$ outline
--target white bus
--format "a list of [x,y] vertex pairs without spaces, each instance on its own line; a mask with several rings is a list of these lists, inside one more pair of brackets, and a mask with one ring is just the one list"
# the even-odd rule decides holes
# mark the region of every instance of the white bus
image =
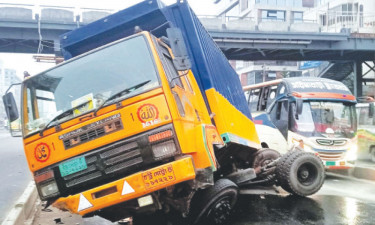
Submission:
[[363,159],[371,159],[371,161],[375,162],[375,125],[374,106],[374,102],[366,102],[362,103],[358,103],[356,106],[357,110],[358,122],[358,129],[357,133],[358,143],[358,158]]
[[247,97],[250,110],[253,116],[253,119],[256,124],[258,134],[263,147],[266,148],[276,149],[283,154],[297,144],[306,151],[313,152],[321,157],[327,169],[347,169],[353,167],[357,156],[356,131],[357,127],[356,108],[355,110],[356,99],[345,85],[340,82],[328,79],[307,77],[298,77],[294,78],[286,78],[243,87]]

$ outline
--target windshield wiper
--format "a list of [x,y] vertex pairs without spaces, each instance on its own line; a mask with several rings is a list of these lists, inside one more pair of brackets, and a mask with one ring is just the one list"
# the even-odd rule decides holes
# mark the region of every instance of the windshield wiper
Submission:
[[96,116],[97,112],[109,101],[121,96],[128,94],[137,89],[143,86],[151,81],[152,80],[148,80],[146,81],[133,86],[120,91],[112,95],[108,98],[99,106],[97,108],[94,112],[94,116]]
[[71,114],[74,110],[79,108],[91,102],[93,100],[88,100],[90,101],[87,101],[83,103],[69,109],[61,113],[56,116],[51,120],[48,122],[46,126],[44,126],[44,127],[39,133],[39,134],[42,138],[43,134],[43,132],[54,122],[59,119],[63,118]]

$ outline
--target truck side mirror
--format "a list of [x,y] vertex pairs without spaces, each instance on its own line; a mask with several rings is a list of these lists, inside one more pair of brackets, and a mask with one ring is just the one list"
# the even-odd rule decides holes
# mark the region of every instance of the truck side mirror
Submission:
[[189,58],[184,40],[182,34],[181,30],[178,28],[169,28],[165,31],[167,31],[167,35],[170,42],[170,46],[172,50],[174,57],[173,61],[175,68],[179,71],[185,71],[190,69],[191,67],[191,63]]
[[4,106],[9,122],[10,123],[18,119],[19,117],[17,106],[12,92],[9,92],[3,96],[3,100]]
[[297,118],[299,114],[300,115],[302,114],[303,104],[303,100],[301,99],[296,99],[296,110],[297,108],[296,113]]
[[369,103],[369,118],[373,118],[374,117],[374,113],[375,107],[373,102],[371,103]]

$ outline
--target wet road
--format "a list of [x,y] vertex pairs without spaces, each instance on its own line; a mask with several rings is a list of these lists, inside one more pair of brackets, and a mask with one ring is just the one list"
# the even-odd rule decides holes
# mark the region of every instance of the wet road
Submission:
[[[343,224],[351,225],[366,224],[375,224],[375,217],[372,216],[375,211],[375,182],[364,181],[328,175],[325,183],[320,191],[316,194],[308,198],[298,198],[293,196],[283,195],[269,195],[265,196],[253,195],[241,195],[238,203],[231,220],[228,224],[235,225],[261,225],[276,224],[280,225],[309,224],[330,224],[334,225]],[[60,217],[65,224],[96,225],[107,225],[114,224],[97,217],[83,219],[77,216],[72,216],[68,214],[50,214],[46,212],[42,212],[39,219],[33,225],[41,224],[46,225],[55,224],[52,218]],[[152,218],[142,218],[145,220],[139,224],[182,225],[185,223],[180,218],[172,215],[168,217],[164,216],[160,216]]]
[[0,130],[0,183],[0,223],[2,222],[7,214],[13,206],[16,200],[20,197],[27,185],[31,180],[31,175],[28,168],[24,154],[22,140],[20,137],[12,138],[9,133],[5,130]]

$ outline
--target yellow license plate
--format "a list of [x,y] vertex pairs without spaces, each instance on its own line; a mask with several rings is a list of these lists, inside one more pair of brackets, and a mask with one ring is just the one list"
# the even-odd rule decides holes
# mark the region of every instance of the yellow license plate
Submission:
[[156,169],[151,170],[142,174],[142,176],[146,189],[151,189],[155,187],[163,185],[172,181],[176,180],[175,174],[174,173],[173,166],[170,164],[163,166]]

